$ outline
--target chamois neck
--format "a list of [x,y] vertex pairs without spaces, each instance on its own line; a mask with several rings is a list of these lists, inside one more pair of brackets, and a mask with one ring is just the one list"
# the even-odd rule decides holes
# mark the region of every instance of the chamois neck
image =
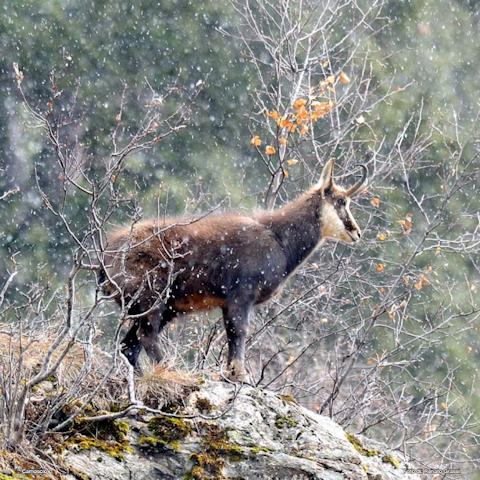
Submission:
[[322,197],[313,191],[308,191],[295,200],[278,209],[271,212],[265,212],[260,220],[265,224],[273,231],[287,258],[287,275],[297,268],[313,251],[321,239],[321,218],[320,214]]

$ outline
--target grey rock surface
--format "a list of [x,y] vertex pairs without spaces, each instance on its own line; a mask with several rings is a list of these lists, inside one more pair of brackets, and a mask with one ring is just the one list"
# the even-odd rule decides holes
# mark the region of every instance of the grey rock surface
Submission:
[[182,409],[182,415],[196,415],[190,419],[173,419],[139,413],[133,418],[124,419],[129,426],[121,454],[116,456],[100,449],[77,447],[73,444],[64,451],[63,462],[77,474],[67,477],[74,479],[80,473],[86,478],[98,480],[197,479],[258,479],[380,480],[414,480],[420,477],[406,472],[408,465],[402,455],[364,437],[351,436],[329,418],[319,415],[299,405],[291,398],[248,386],[236,386],[221,382],[208,381],[189,394]]

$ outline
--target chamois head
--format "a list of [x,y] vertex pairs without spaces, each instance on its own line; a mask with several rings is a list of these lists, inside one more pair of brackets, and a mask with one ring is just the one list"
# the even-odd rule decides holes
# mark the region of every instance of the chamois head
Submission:
[[358,225],[349,209],[351,197],[357,193],[364,186],[367,176],[367,170],[365,166],[359,165],[362,170],[362,178],[349,189],[345,189],[336,185],[333,178],[334,160],[330,159],[323,169],[319,182],[314,187],[315,192],[321,195],[323,201],[321,203],[321,234],[323,239],[332,239],[341,241],[345,243],[355,243],[361,238],[361,231]]

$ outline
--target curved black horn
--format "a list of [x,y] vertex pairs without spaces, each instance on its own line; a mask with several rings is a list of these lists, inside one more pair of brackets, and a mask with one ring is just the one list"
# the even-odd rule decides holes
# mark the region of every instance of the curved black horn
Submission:
[[362,164],[357,164],[353,166],[356,167],[360,167],[362,170],[362,176],[360,180],[347,190],[346,195],[349,196],[353,196],[365,183],[367,179],[368,174],[368,170],[366,166]]

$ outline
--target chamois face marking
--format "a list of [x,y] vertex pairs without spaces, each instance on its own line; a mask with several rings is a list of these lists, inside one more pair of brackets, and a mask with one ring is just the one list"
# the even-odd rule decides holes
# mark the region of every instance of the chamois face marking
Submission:
[[322,207],[321,217],[322,223],[322,230],[321,232],[322,238],[338,240],[348,244],[358,242],[361,236],[361,231],[350,210],[350,198],[339,192],[335,193],[326,194]]
[[347,190],[337,186],[333,179],[334,160],[329,160],[322,171],[321,178],[315,188],[322,197],[321,210],[320,214],[321,218],[321,236],[325,239],[331,239],[343,242],[349,244],[357,242],[361,236],[361,231],[350,210],[350,205],[351,197],[363,187],[366,179],[366,169],[362,166],[363,174],[361,180]]

